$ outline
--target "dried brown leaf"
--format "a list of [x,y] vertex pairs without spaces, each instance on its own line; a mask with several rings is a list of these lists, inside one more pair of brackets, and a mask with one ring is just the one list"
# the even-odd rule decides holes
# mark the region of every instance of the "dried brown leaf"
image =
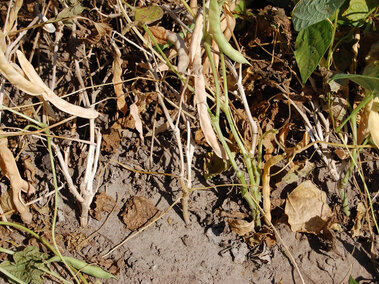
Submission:
[[228,219],[227,221],[233,232],[240,236],[244,236],[254,231],[255,224],[254,221],[249,222],[245,220],[237,219]]
[[116,128],[111,127],[106,133],[103,133],[101,148],[101,150],[106,152],[109,153],[115,153],[120,145],[121,139],[120,133],[118,129],[118,125],[116,125]]
[[[158,26],[152,26],[154,27],[149,27],[149,29],[159,44],[163,44],[162,45],[167,43],[166,29],[164,27]],[[148,36],[149,35],[145,34],[145,37],[148,38]]]
[[279,162],[284,159],[285,155],[283,154],[281,155],[273,156],[265,163],[264,170],[262,177],[262,194],[263,206],[263,210],[265,214],[265,220],[268,225],[270,224],[271,220],[271,211],[270,190],[270,169],[271,167]]
[[295,188],[288,196],[286,200],[285,213],[288,217],[288,222],[291,226],[291,230],[295,232],[303,232],[312,233],[318,235],[323,228],[325,228],[328,221],[332,216],[332,212],[326,201],[326,193],[318,189],[317,186],[310,181],[305,181]]
[[110,213],[115,205],[116,203],[114,199],[106,194],[106,192],[102,192],[98,194],[97,194],[94,202],[95,206],[94,210],[91,210],[91,216],[97,220],[99,220],[98,221],[102,219],[101,213],[104,212]]
[[112,27],[109,25],[105,23],[102,23],[92,22],[94,26],[94,29],[92,28],[89,35],[83,40],[85,40],[91,44],[96,44],[106,36],[110,34],[112,31]]
[[127,200],[125,207],[121,215],[123,221],[126,225],[128,229],[133,231],[136,230],[145,224],[160,212],[153,204],[150,200],[144,197],[138,196],[134,196]]

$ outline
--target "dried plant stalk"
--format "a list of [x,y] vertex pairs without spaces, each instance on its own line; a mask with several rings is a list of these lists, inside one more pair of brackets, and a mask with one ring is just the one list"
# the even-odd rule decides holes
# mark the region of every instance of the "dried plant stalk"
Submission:
[[22,219],[25,223],[30,223],[32,220],[32,216],[28,208],[24,203],[21,197],[21,191],[28,193],[28,194],[35,193],[35,188],[21,177],[13,154],[8,147],[8,140],[4,137],[0,137],[0,167],[3,174],[9,179],[12,195],[12,200],[14,205],[16,209],[20,214]]

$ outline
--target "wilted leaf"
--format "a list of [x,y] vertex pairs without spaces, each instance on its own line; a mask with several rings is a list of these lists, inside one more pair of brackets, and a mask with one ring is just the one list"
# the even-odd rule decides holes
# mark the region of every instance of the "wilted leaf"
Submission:
[[162,9],[158,6],[151,6],[147,7],[141,8],[136,8],[135,11],[135,23],[139,25],[143,25],[145,24],[147,25],[159,20],[163,17],[164,13]]
[[325,226],[332,215],[332,211],[326,203],[326,193],[320,190],[310,181],[305,181],[295,188],[288,196],[286,200],[285,213],[288,217],[288,222],[291,226],[291,230],[295,232],[306,232],[318,235]]
[[126,225],[128,229],[133,231],[136,230],[147,223],[150,219],[159,214],[159,211],[153,204],[150,200],[144,197],[134,196],[127,200],[125,207],[121,215],[123,221]]
[[95,44],[102,40],[104,37],[112,33],[112,28],[109,24],[103,23],[92,22],[94,26],[94,28],[91,28],[90,33],[89,35],[84,38],[82,38],[91,44]]
[[244,220],[238,219],[228,219],[227,221],[233,232],[240,236],[244,236],[254,231],[255,224],[254,221],[249,222]]
[[296,182],[301,178],[307,177],[313,170],[315,168],[315,164],[311,162],[308,160],[300,162],[294,162],[293,166],[289,170],[278,184],[284,183],[287,184],[292,184],[290,183]]
[[121,136],[119,130],[113,127],[112,127],[104,133],[103,134],[101,146],[101,150],[106,152],[109,153],[115,153],[117,150],[120,144],[121,140]]
[[[149,29],[157,41],[158,43],[162,45],[167,44],[167,39],[166,30],[164,27],[158,26],[152,26],[154,27],[149,27]],[[146,37],[148,37],[148,34],[145,34]]]
[[42,267],[47,270],[47,266],[42,262],[47,259],[47,255],[39,251],[37,247],[32,246],[28,246],[23,250],[14,254],[13,257],[14,262],[6,261],[0,263],[0,267],[4,269],[21,280],[27,283],[32,283],[41,284],[45,282],[41,277],[44,273],[43,271],[38,269],[38,266]]
[[5,212],[13,210],[13,209],[17,211],[17,210],[12,201],[11,193],[11,189],[8,189],[8,190],[2,193],[1,192],[0,199],[0,205],[5,214]]

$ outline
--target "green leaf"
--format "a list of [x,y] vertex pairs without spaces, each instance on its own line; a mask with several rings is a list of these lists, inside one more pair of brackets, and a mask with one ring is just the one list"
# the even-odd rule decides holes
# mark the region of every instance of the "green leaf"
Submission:
[[136,8],[135,11],[135,20],[136,24],[141,25],[146,24],[150,24],[159,20],[163,17],[164,13],[162,9],[158,6],[151,6],[147,7],[141,8]]
[[337,74],[332,77],[331,77],[329,81],[341,79],[348,79],[360,85],[366,89],[375,93],[379,93],[379,78],[377,77],[370,76],[366,75],[346,74]]
[[365,0],[350,0],[349,7],[344,11],[345,12],[341,15],[352,21],[358,21],[364,19],[369,11],[369,8]]
[[294,9],[292,13],[294,29],[298,31],[302,30],[316,23],[320,22],[328,17],[338,9],[339,9],[341,5],[346,1],[344,0],[303,0],[298,2]]
[[347,283],[352,284],[359,284],[354,278],[353,279],[351,275],[349,278],[349,282]]
[[295,50],[294,54],[298,65],[303,83],[305,83],[317,66],[330,45],[332,40],[332,27],[329,22],[326,20],[308,27],[300,32],[297,37],[295,45]]

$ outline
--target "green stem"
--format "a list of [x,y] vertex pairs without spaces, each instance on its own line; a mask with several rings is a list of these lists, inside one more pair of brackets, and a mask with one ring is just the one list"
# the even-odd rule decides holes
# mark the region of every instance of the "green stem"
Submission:
[[[214,128],[220,141],[224,148],[234,170],[235,170],[237,177],[242,185],[241,188],[241,195],[247,202],[252,211],[252,216],[255,221],[259,224],[259,212],[249,193],[249,191],[246,180],[243,173],[239,168],[226,141],[219,124],[220,112],[221,108],[225,114],[227,118],[228,124],[242,152],[245,150],[245,155],[247,152],[243,144],[239,137],[238,133],[234,125],[234,122],[231,115],[228,103],[228,99],[227,86],[225,83],[226,78],[225,69],[225,63],[221,52],[221,64],[223,65],[224,83],[225,97],[222,103],[220,98],[221,92],[216,68],[213,59],[209,42],[205,42],[204,44],[211,66],[214,78],[216,89],[216,117],[212,112],[208,111],[211,117],[211,121]],[[250,164],[250,167],[248,167],[248,173],[253,185],[255,181],[254,176],[251,165],[251,160],[248,154],[244,156],[246,165]],[[256,186],[253,190],[254,196],[259,197],[256,199],[260,200],[260,195]]]
[[329,70],[332,63],[333,47],[335,36],[337,25],[339,9],[337,9],[334,16],[335,16],[332,33],[331,43],[329,47],[328,55],[327,60],[327,69]]

